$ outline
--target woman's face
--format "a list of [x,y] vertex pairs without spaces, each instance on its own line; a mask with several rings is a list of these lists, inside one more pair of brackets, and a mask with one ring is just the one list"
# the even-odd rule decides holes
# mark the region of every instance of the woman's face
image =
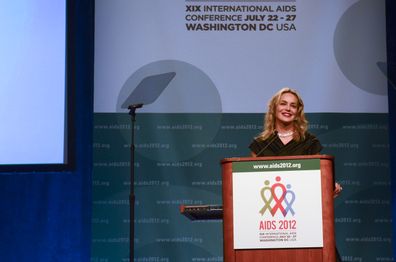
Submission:
[[290,93],[285,93],[281,95],[280,100],[277,106],[276,107],[276,121],[281,123],[285,125],[289,125],[290,124],[295,120],[298,109],[298,100],[296,96],[294,94]]

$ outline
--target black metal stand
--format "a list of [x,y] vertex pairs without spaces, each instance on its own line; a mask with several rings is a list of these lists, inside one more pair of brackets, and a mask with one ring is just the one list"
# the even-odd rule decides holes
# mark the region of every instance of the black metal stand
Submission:
[[130,247],[130,262],[134,262],[134,209],[135,205],[134,182],[134,170],[135,162],[134,158],[135,152],[134,135],[135,129],[136,113],[136,109],[140,108],[144,105],[142,104],[133,104],[135,105],[131,105],[127,108],[130,110],[129,113],[131,116],[131,134],[130,157],[130,194],[129,198],[130,204],[130,244],[129,249]]

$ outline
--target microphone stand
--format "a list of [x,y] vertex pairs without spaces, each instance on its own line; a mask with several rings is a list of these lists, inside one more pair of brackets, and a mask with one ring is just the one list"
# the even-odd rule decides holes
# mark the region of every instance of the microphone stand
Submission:
[[266,145],[255,155],[258,157],[275,141],[278,135],[278,132],[275,130],[273,134],[270,136],[274,136],[269,140],[271,141],[268,141],[267,145]]
[[130,193],[129,197],[130,211],[130,246],[129,244],[130,252],[130,258],[129,256],[130,262],[134,262],[134,209],[135,205],[134,182],[134,167],[135,162],[134,158],[135,152],[134,138],[136,115],[136,109],[140,108],[144,105],[142,104],[133,104],[128,107],[129,111],[129,115],[131,116],[131,134],[130,157]]

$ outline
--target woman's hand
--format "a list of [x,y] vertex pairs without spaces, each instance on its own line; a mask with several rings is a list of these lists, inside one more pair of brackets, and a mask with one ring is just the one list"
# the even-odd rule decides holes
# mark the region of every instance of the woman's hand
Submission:
[[336,182],[335,184],[335,188],[333,193],[333,197],[336,198],[341,192],[343,188],[342,187],[339,183]]

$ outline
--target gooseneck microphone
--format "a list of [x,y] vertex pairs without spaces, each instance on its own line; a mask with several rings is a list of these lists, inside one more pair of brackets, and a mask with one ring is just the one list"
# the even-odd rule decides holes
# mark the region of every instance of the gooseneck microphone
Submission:
[[275,130],[273,134],[270,136],[270,140],[269,141],[256,155],[258,157],[275,141],[278,136],[278,131]]

